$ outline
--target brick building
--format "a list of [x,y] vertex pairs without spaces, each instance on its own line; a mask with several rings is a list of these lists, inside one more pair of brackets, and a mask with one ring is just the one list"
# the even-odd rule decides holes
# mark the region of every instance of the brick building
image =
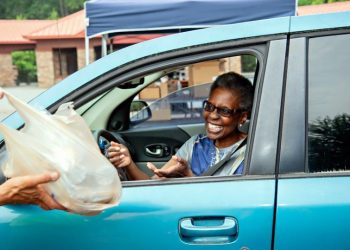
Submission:
[[[17,70],[12,64],[12,59],[11,52],[21,50],[34,50],[36,55],[37,73],[39,87],[47,87],[51,86],[77,70],[85,66],[85,43],[84,10],[78,12],[57,20],[0,20],[0,57],[0,86],[13,86],[16,84]],[[122,35],[117,38],[111,40],[112,49],[117,49],[125,46],[161,36],[155,34],[153,35]],[[101,55],[101,39],[97,37],[90,40],[90,62],[98,59]]]
[[298,15],[300,16],[305,15],[319,14],[324,13],[329,13],[336,12],[349,11],[350,9],[350,1],[345,1],[343,2],[337,2],[325,4],[315,5],[302,6],[298,7],[297,14]]
[[24,37],[24,35],[34,31],[42,28],[48,25],[52,24],[53,21],[41,20],[0,20],[0,82],[0,86],[14,86],[16,82],[18,72],[15,66],[13,65],[11,53],[14,51],[23,50],[35,50],[36,45],[35,41],[30,40]]

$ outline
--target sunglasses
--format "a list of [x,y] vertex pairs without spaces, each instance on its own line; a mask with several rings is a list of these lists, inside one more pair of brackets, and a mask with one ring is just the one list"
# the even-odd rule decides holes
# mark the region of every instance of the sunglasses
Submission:
[[241,112],[243,110],[239,109],[233,109],[217,107],[208,101],[206,99],[203,103],[203,108],[206,112],[210,112],[210,113],[215,111],[215,109],[218,115],[225,117],[230,117],[237,113]]

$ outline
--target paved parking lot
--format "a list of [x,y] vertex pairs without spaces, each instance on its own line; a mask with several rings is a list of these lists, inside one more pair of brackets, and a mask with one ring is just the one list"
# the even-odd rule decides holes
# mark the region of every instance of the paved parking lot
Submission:
[[[19,86],[17,87],[6,87],[2,88],[6,91],[7,91],[15,96],[20,99],[25,101],[29,101],[47,89],[43,88],[41,88],[34,86]],[[10,114],[15,110],[8,102],[6,98],[0,100],[0,120],[1,120]]]

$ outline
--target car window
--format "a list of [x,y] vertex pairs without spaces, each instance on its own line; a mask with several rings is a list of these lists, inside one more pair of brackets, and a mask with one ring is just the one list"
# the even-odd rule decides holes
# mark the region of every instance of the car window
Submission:
[[[349,69],[350,61],[350,35],[338,35],[325,37],[311,38],[309,42],[309,99],[308,122],[308,162],[310,172],[350,170],[350,98],[348,97],[350,89],[350,73]],[[327,45],[332,44],[332,46]]]
[[[227,72],[235,72],[246,77],[251,85],[256,86],[260,78],[263,65],[257,64],[259,53],[246,49],[247,56],[242,52],[240,56],[224,57],[198,62],[197,58],[191,58],[195,63],[189,64],[186,57],[187,64],[169,63],[169,67],[156,67],[154,71],[148,69],[147,74],[138,74],[137,78],[123,82],[118,86],[105,93],[88,107],[84,107],[83,117],[97,136],[100,130],[106,130],[122,138],[124,140],[113,139],[127,146],[137,167],[144,173],[150,177],[155,174],[149,169],[148,163],[152,163],[157,168],[163,167],[181,148],[185,143],[196,136],[206,133],[202,111],[203,101],[207,99],[212,82],[219,76]],[[241,160],[244,155],[245,147],[237,151],[240,157],[231,158],[240,162],[236,169],[242,170],[244,165]],[[250,122],[246,122],[240,128],[240,132],[248,134]],[[248,100],[246,105],[251,105],[254,91],[254,86],[247,96]],[[206,58],[216,58],[221,55],[206,54]],[[243,146],[248,141],[244,141]]]
[[[197,124],[203,122],[202,115],[202,107],[203,103],[208,97],[211,84],[217,76],[225,72],[234,71],[243,75],[253,83],[256,69],[257,61],[255,57],[251,55],[242,55],[197,63],[173,71],[165,75],[143,90],[135,97],[130,110],[130,128],[140,128],[151,127],[155,125],[172,125]],[[147,110],[143,106],[148,106]]]
[[138,123],[139,120],[144,118],[147,114],[144,110],[134,112],[131,108],[130,119],[132,127],[139,128],[155,125],[165,125],[188,124],[202,123],[202,106],[203,102],[208,96],[211,83],[203,84],[184,88],[174,92],[167,96],[159,100],[150,103],[149,107],[152,114],[152,118],[141,123]]

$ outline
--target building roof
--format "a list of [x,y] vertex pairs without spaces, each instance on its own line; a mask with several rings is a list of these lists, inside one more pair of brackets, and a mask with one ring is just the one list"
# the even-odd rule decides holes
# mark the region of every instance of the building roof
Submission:
[[[75,13],[62,18],[55,21],[50,25],[31,33],[27,34],[26,38],[35,40],[48,39],[64,39],[81,38],[81,39],[85,37],[85,14],[84,9]],[[113,43],[124,44],[131,44],[136,43],[154,38],[161,36],[156,34],[151,34],[147,35],[121,35],[113,39]]]
[[28,33],[26,35],[27,38],[36,40],[41,39],[51,39],[74,38],[84,38],[84,31],[85,27],[84,16],[84,9],[75,13],[59,19],[54,21],[51,25],[48,26],[34,32]]
[[27,34],[36,30],[42,29],[42,28],[47,26],[53,23],[55,21],[49,20],[2,20],[4,19],[0,20],[0,44],[35,44],[35,41],[30,40],[24,37]]
[[[81,39],[85,37],[85,14],[84,9],[75,13],[57,20],[0,20],[0,44],[36,44],[35,40],[48,39],[62,39],[79,38]],[[298,7],[298,15],[306,15],[345,11],[350,11],[350,1],[346,1],[344,2],[337,2],[325,4],[304,6]],[[113,43],[124,44],[130,44],[139,42],[157,37],[162,35],[156,35],[120,35],[113,39]]]
[[348,11],[350,10],[350,1],[345,1],[343,2],[337,2],[325,4],[316,5],[312,5],[302,6],[298,7],[298,8],[297,12],[299,16],[306,15],[318,14],[327,13],[337,12]]

